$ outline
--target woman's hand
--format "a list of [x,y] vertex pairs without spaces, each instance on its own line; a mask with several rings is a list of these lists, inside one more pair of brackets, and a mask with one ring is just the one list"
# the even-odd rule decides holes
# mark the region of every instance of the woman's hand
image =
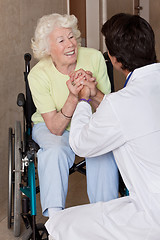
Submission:
[[66,83],[68,88],[70,92],[70,94],[71,94],[78,98],[78,94],[81,90],[83,87],[83,85],[79,82],[75,83],[73,79],[71,77]]
[[90,71],[86,71],[82,69],[79,69],[79,70],[70,74],[70,81],[69,86],[67,81],[67,85],[71,93],[72,92],[74,95],[76,92],[76,95],[79,90],[80,92],[82,88],[80,87],[85,86],[87,86],[90,90],[90,96],[93,97],[96,95],[97,91],[96,84],[97,86],[96,77],[95,79]]
[[91,72],[90,71],[86,71],[82,69],[80,69],[76,71],[71,73],[69,76],[75,81],[78,79],[84,79],[88,81],[93,77]]
[[71,73],[69,76],[70,76],[70,78],[66,83],[69,90],[71,94],[76,95],[74,96],[78,97],[78,93],[80,92],[83,87],[82,81],[85,79],[85,80],[91,78],[92,74],[93,73],[89,72],[89,70],[87,74],[83,69],[80,69],[76,71]]

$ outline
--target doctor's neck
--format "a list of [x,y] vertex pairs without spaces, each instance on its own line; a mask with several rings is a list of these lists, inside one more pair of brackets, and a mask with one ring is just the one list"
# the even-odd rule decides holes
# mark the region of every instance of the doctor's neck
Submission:
[[122,72],[126,79],[129,74],[131,72],[127,70],[123,70],[122,68]]

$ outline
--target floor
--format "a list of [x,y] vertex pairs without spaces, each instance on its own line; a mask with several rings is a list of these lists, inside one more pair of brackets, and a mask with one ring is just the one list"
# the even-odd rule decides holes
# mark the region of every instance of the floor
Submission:
[[[83,204],[88,203],[88,198],[86,192],[86,177],[83,175],[77,172],[70,175],[69,179],[69,183],[68,194],[66,202],[66,207],[70,207],[72,206],[79,205]],[[2,205],[0,209],[1,209],[0,216],[0,240],[16,240],[23,239],[23,235],[25,234],[25,228],[23,223],[22,221],[21,228],[21,233],[20,237],[16,238],[14,237],[12,228],[10,229],[7,228],[7,201],[5,201]],[[36,221],[39,223],[45,223],[47,219],[48,218],[43,217],[41,213],[41,210],[39,198],[39,194],[37,194],[37,214]]]

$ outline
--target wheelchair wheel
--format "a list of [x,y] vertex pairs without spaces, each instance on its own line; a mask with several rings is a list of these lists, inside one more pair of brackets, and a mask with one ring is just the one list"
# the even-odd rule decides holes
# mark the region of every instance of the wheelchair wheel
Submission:
[[8,150],[8,227],[10,230],[12,223],[13,207],[13,194],[12,196],[13,192],[13,137],[12,128],[9,128],[9,133]]
[[22,148],[21,133],[21,125],[19,121],[16,121],[15,128],[15,151],[14,149],[15,155],[15,175],[14,192],[14,236],[17,237],[20,235],[21,213],[21,193],[20,189],[21,177],[21,162],[22,156],[21,152]]

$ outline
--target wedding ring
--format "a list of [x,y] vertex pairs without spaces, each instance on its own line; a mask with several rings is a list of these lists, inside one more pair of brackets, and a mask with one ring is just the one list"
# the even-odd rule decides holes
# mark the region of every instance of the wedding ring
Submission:
[[72,85],[75,86],[77,84],[73,81],[72,80]]

